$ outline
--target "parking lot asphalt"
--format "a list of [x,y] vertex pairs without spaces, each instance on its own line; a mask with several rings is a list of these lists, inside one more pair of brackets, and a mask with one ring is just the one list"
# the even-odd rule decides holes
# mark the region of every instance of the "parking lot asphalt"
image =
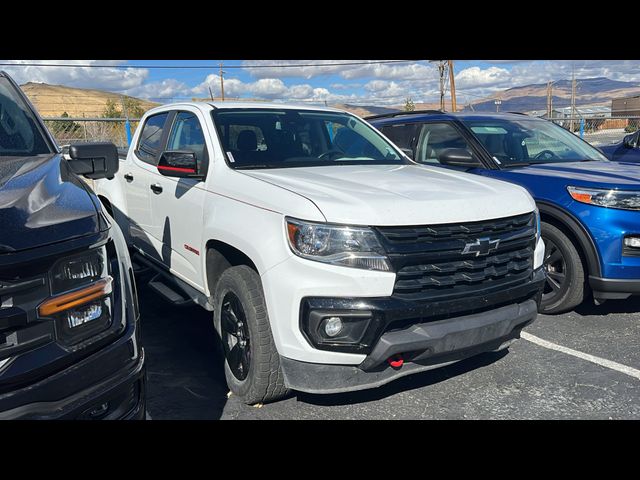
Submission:
[[177,308],[169,305],[143,285],[139,285],[143,342],[148,358],[148,411],[152,419],[501,419],[640,419],[640,312],[640,298],[608,302],[600,306],[585,304],[573,312],[557,316],[539,316],[537,321],[526,329],[530,340],[522,339],[514,343],[507,352],[485,354],[439,369],[405,377],[377,389],[344,394],[320,395],[297,393],[282,401],[258,407],[246,406],[234,396],[227,397],[220,350],[209,313],[198,307]]

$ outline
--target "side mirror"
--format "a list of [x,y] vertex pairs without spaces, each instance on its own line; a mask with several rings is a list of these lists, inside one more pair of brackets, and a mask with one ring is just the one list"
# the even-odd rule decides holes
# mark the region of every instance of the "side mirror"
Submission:
[[469,168],[475,168],[481,165],[472,155],[468,150],[461,148],[450,148],[442,151],[440,154],[438,159],[440,164],[449,166]]
[[409,148],[400,148],[401,151],[411,159],[414,160],[414,153],[413,149]]
[[628,135],[626,135],[623,140],[623,145],[627,148],[633,148],[635,147],[634,142],[634,135],[632,134]]
[[112,179],[119,168],[118,152],[116,146],[112,143],[104,142],[102,143],[86,143],[70,145],[68,153],[69,156],[68,163],[72,171],[78,175],[82,175],[90,179],[101,179],[103,178]]
[[197,161],[195,152],[188,150],[177,150],[175,151],[164,151],[161,155],[157,168],[160,174],[166,176],[182,178],[201,178],[202,176],[198,171]]

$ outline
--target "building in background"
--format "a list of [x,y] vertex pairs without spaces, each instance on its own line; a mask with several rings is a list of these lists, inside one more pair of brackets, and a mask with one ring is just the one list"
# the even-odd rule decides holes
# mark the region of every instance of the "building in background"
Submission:
[[613,117],[620,116],[640,116],[640,95],[636,95],[634,96],[624,97],[612,99],[611,108],[611,112]]

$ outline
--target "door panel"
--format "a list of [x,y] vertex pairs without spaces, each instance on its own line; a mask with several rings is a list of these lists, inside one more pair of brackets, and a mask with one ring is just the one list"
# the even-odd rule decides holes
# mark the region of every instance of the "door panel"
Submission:
[[[206,193],[204,189],[204,183],[202,179],[176,178],[161,175],[155,168],[152,177],[152,183],[161,187],[162,191],[156,194],[150,191],[154,239],[153,244],[157,254],[165,265],[169,267],[175,274],[194,286],[202,287],[202,254],[201,249],[204,202]],[[166,144],[165,150],[189,150],[195,152],[199,170],[206,172],[208,165],[208,151],[202,126],[204,122],[198,116],[197,112],[181,111],[175,114]]]
[[129,233],[133,245],[149,254],[154,254],[155,250],[152,240],[154,224],[151,200],[152,193],[150,186],[154,180],[153,173],[156,169],[157,161],[165,134],[164,127],[170,117],[169,112],[164,112],[159,114],[148,117],[144,125],[134,150],[130,155],[132,161],[127,164],[123,173],[129,216]]

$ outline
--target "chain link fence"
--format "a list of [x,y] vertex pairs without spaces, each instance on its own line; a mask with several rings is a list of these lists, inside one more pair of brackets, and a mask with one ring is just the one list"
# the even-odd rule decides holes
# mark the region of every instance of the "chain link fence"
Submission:
[[629,116],[627,117],[570,117],[550,118],[550,120],[568,130],[573,132],[594,146],[601,146],[620,142],[627,134],[632,133],[640,129],[640,116]]
[[85,142],[112,142],[117,146],[122,148],[128,145],[128,136],[127,129],[132,136],[139,122],[139,119],[108,118],[85,118],[58,117],[43,119],[47,127],[51,132],[59,146]]

